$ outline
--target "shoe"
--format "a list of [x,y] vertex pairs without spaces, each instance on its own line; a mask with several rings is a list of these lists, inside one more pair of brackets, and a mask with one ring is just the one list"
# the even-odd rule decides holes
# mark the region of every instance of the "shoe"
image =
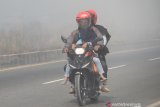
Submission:
[[104,92],[107,93],[111,91],[109,89],[104,87],[103,85],[101,88],[101,92]]
[[71,88],[69,92],[69,94],[75,94],[75,90],[71,85]]
[[101,79],[101,84],[106,85],[107,85],[107,78],[106,78],[102,80]]

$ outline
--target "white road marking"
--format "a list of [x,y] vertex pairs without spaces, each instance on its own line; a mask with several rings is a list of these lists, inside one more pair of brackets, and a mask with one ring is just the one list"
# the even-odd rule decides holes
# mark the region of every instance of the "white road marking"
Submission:
[[160,105],[160,101],[158,101],[154,103],[147,106],[148,107],[159,107]]
[[[59,79],[47,82],[42,83],[43,85],[44,83],[44,85],[53,83],[58,82],[64,80],[63,78],[61,79]],[[121,65],[119,66],[112,67],[107,69],[111,69],[109,70],[114,69],[115,69],[127,66],[128,65]]]
[[157,60],[160,59],[160,57],[155,58],[149,59],[149,61]]
[[55,80],[43,83],[41,84],[50,84],[56,82],[58,82],[63,80],[65,79],[57,79],[59,80]]
[[43,65],[55,63],[58,63],[68,61],[66,60],[59,60],[55,61],[47,62],[44,63],[34,64],[21,66],[13,67],[5,69],[1,69],[0,71],[6,71],[18,69],[25,68],[38,66]]
[[121,66],[112,67],[107,69],[111,69],[109,70],[119,68],[127,66],[128,65],[119,65]]

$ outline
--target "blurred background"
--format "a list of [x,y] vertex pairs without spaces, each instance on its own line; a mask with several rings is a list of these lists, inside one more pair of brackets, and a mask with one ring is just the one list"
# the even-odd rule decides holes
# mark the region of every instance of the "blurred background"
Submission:
[[97,0],[93,1],[89,0],[0,0],[0,54],[2,55],[7,54],[11,54],[27,52],[38,51],[50,50],[62,48],[63,44],[60,39],[60,35],[69,36],[72,31],[77,28],[77,24],[75,20],[75,15],[76,17],[77,12],[90,9],[94,9],[98,15],[98,20],[97,24],[101,24],[107,28],[112,37],[109,45],[116,45],[138,41],[144,40],[155,39],[160,38],[160,0]]

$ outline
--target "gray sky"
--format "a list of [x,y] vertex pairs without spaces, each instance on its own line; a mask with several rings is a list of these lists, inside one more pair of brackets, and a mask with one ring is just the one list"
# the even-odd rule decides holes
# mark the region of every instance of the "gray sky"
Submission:
[[122,39],[127,40],[131,37],[135,38],[140,37],[144,37],[148,39],[149,35],[156,36],[160,35],[160,0],[91,0],[36,0],[0,0],[0,27],[4,29],[11,29],[20,24],[24,24],[28,25],[32,23],[40,23],[43,27],[43,32],[47,32],[52,35],[59,40],[59,35],[69,35],[71,31],[77,27],[77,25],[75,21],[75,17],[78,12],[84,10],[93,9],[97,12],[98,16],[98,23],[103,25],[108,28],[109,32],[112,36],[112,40],[120,40]]

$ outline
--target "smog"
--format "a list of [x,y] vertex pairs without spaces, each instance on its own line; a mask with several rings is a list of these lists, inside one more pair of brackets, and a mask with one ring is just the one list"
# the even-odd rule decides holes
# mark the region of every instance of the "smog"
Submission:
[[15,1],[7,0],[1,0],[0,3],[0,54],[7,54],[27,52],[41,50],[47,50],[58,49],[64,47],[60,39],[60,35],[69,36],[72,31],[77,28],[77,24],[75,20],[76,14],[80,11],[88,10],[89,9],[93,9],[97,12],[98,16],[98,20],[97,24],[100,24],[106,27],[111,35],[111,40],[109,44],[110,45],[126,44],[130,42],[153,39],[156,39],[160,37],[160,25],[159,21],[160,17],[160,0],[109,0],[93,1],[85,0],[81,1],[71,0],[63,1],[65,0],[26,0],[28,1],[22,0],[13,0]]

